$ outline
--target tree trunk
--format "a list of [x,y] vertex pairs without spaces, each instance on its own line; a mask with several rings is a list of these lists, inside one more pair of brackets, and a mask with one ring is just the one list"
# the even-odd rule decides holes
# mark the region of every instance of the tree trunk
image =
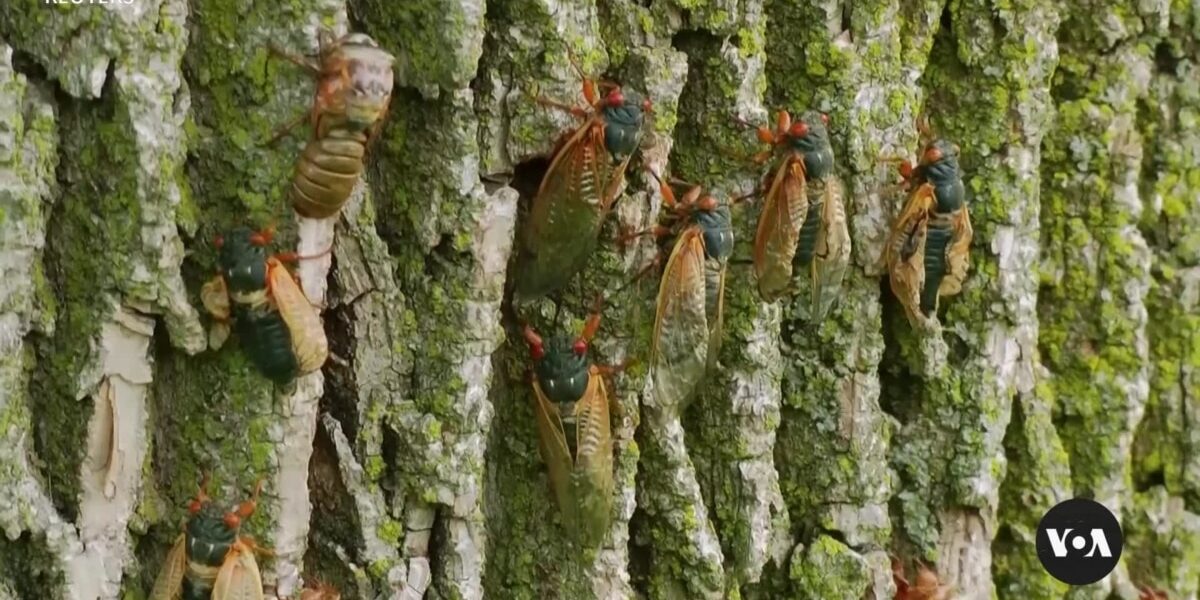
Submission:
[[[294,598],[305,576],[332,583],[348,598],[893,598],[888,553],[933,565],[959,598],[1136,598],[1138,583],[1194,600],[1200,591],[1200,390],[1200,5],[1195,2],[935,0],[308,0],[283,3],[204,0],[108,0],[108,5],[11,0],[0,10],[0,539],[0,598],[144,598],[207,471],[215,500],[232,505],[265,477],[264,498],[243,529],[277,554],[261,560],[268,591]],[[729,198],[756,185],[755,139],[734,117],[765,124],[776,109],[828,112],[847,203],[854,254],[839,306],[823,323],[809,325],[789,301],[767,305],[758,298],[748,263],[759,203],[738,204],[721,361],[690,405],[656,395],[646,373],[657,278],[629,281],[656,252],[650,240],[621,249],[616,237],[654,224],[662,201],[649,170],[702,184]],[[587,73],[648,93],[655,108],[621,200],[587,269],[558,299],[515,307],[509,302],[514,237],[557,140],[574,117],[536,104],[536,96],[582,102],[568,51]],[[521,324],[576,332],[599,291],[609,293],[594,358],[630,367],[615,378],[616,493],[612,530],[600,552],[578,560],[563,531],[538,451]],[[311,103],[312,81],[267,48],[315,53],[319,28],[364,31],[397,56],[397,83],[386,128],[371,148],[368,171],[341,218],[320,222],[295,218],[284,195],[306,128],[270,147],[264,141]],[[198,291],[216,267],[212,236],[233,226],[273,224],[279,251],[319,252],[333,242],[332,259],[303,261],[299,277],[322,313],[334,356],[324,369],[279,388],[257,373],[235,342],[210,351]],[[887,286],[877,260],[902,198],[888,189],[896,173],[880,157],[914,155],[919,114],[961,147],[975,237],[963,293],[945,300],[938,330],[914,332]],[[1072,496],[1094,497],[1119,514],[1126,535],[1123,557],[1112,577],[1071,591],[1044,571],[1033,547],[1037,523],[1048,508]]]

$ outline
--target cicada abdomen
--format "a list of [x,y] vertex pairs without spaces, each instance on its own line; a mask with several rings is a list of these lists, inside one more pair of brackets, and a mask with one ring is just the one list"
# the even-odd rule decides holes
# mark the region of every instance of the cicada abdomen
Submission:
[[909,320],[916,326],[936,317],[940,297],[958,294],[969,269],[969,248],[973,235],[958,158],[959,146],[945,140],[935,140],[924,148],[919,166],[912,171],[911,184],[913,188],[899,217],[893,225],[885,251],[884,261],[888,269],[891,288],[904,307]]
[[589,109],[551,104],[569,110],[585,119],[583,124],[568,134],[555,153],[533,200],[528,217],[521,230],[515,293],[522,300],[531,300],[560,289],[585,266],[595,248],[601,227],[621,188],[630,157],[640,144],[646,111],[651,110],[650,101],[633,91],[615,87],[599,98],[592,81],[584,80],[584,95],[590,105]]
[[798,287],[807,289],[809,319],[822,320],[840,295],[841,286],[850,255],[850,243],[844,204],[844,186],[835,171],[834,157],[827,128],[828,116],[810,110],[794,123],[787,112],[781,112],[775,133],[761,127],[759,137],[780,149],[778,162],[766,188],[766,201],[757,227],[754,249],[754,263],[760,294],[766,301],[772,301]]
[[651,365],[657,395],[682,403],[689,399],[707,370],[716,364],[722,337],[725,280],[728,260],[734,248],[734,237],[729,208],[711,196],[701,196],[701,188],[693,186],[678,203],[669,185],[660,184],[665,204],[673,209],[674,224],[665,231],[678,233],[663,273],[657,298],[651,353]]
[[259,371],[277,383],[286,384],[298,375],[320,369],[328,355],[328,344],[319,316],[291,275],[283,265],[279,255],[268,258],[265,246],[270,242],[270,233],[256,233],[242,226],[220,239],[219,275],[204,286],[201,295],[205,306],[219,322],[231,318],[243,349]]
[[567,532],[582,548],[597,548],[607,535],[611,521],[613,482],[613,451],[608,392],[604,382],[604,369],[590,363],[587,345],[599,326],[599,313],[590,316],[583,333],[577,339],[557,335],[544,342],[529,326],[524,332],[534,363],[534,405],[539,441],[539,450],[547,466],[552,490]]
[[264,598],[262,579],[254,555],[256,547],[249,539],[239,537],[241,523],[253,514],[262,483],[257,485],[251,499],[242,503],[233,511],[223,512],[214,505],[206,494],[207,476],[189,507],[190,516],[171,550],[150,594],[150,600],[239,600]]
[[309,117],[312,127],[312,136],[297,161],[289,196],[294,209],[302,216],[310,218],[326,218],[337,214],[348,199],[363,170],[367,146],[378,132],[386,116],[394,83],[393,64],[396,59],[365,34],[351,33],[321,48],[316,66],[299,57],[287,57],[315,73],[317,84]]

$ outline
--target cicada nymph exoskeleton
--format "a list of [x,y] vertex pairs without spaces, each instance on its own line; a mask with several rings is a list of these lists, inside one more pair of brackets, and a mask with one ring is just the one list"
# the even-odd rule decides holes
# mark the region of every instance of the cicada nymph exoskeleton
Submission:
[[806,312],[810,321],[821,321],[840,296],[842,283],[850,258],[851,246],[844,204],[844,185],[835,171],[835,161],[828,130],[828,116],[812,110],[793,121],[788,111],[780,111],[775,131],[763,126],[757,129],[760,141],[771,144],[772,149],[759,155],[756,159],[764,162],[774,154],[775,160],[763,183],[762,191],[765,200],[756,231],[753,260],[760,293],[765,301],[773,301],[800,288],[807,292]]
[[[244,351],[262,373],[277,383],[285,384],[295,377],[321,368],[328,356],[328,344],[320,317],[284,263],[305,258],[289,254],[279,254],[268,257],[266,247],[271,241],[271,231],[254,232],[248,228],[240,227],[217,239],[219,273],[202,287],[201,297],[204,306],[216,320],[215,331],[226,330],[231,319]],[[213,334],[212,339],[218,347],[226,334]]]
[[274,52],[303,67],[315,77],[316,85],[312,107],[303,118],[292,124],[308,120],[312,128],[311,137],[297,160],[289,192],[290,203],[299,215],[318,220],[336,215],[348,200],[363,170],[368,146],[378,133],[387,114],[394,82],[393,65],[396,59],[366,34],[351,33],[332,41],[323,35],[316,62],[275,49]]
[[251,499],[243,502],[233,511],[223,512],[212,503],[206,492],[208,477],[204,477],[196,497],[189,505],[190,515],[171,550],[150,594],[150,600],[173,600],[181,598],[188,600],[251,600],[264,598],[262,579],[254,556],[256,552],[267,553],[249,538],[239,535],[241,524],[254,513],[262,484],[261,480],[256,486]]
[[613,446],[610,415],[610,397],[604,378],[617,368],[595,365],[589,357],[590,342],[601,324],[598,304],[578,338],[556,335],[545,340],[527,325],[523,333],[533,361],[533,397],[540,453],[547,466],[550,484],[566,530],[573,540],[584,548],[598,548],[607,534],[611,521],[613,482]]
[[601,227],[622,188],[625,172],[631,157],[640,144],[646,113],[651,110],[651,102],[635,91],[583,78],[583,95],[588,107],[571,106],[540,98],[538,102],[568,111],[584,122],[566,134],[554,152],[549,166],[532,201],[528,216],[520,229],[516,280],[516,296],[523,301],[535,299],[560,289],[583,269],[596,246]]

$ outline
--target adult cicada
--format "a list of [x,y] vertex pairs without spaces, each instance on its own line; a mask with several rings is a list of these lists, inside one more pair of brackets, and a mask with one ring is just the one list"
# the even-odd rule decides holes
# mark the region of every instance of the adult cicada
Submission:
[[289,195],[292,206],[300,216],[319,219],[336,215],[347,201],[363,170],[367,147],[380,130],[388,109],[393,85],[394,56],[384,50],[368,35],[353,32],[333,41],[323,32],[317,62],[274,49],[275,53],[303,67],[314,75],[317,83],[312,106],[306,115],[289,125],[284,131],[307,119],[313,128],[310,139],[297,161]]
[[[772,145],[778,157],[773,168],[764,179],[765,203],[758,223],[753,250],[754,265],[760,294],[766,301],[773,301],[798,287],[808,287],[808,313],[811,320],[821,320],[839,297],[843,278],[849,262],[851,246],[844,205],[844,185],[835,172],[834,157],[827,127],[828,116],[811,110],[794,122],[787,111],[780,111],[775,132],[765,127],[757,128],[759,140]],[[804,274],[799,278],[793,278],[794,271]],[[765,153],[759,157],[765,160],[770,153]]]
[[688,190],[678,202],[670,186],[660,180],[660,189],[668,212],[663,223],[654,230],[657,236],[674,236],[674,244],[664,269],[657,298],[651,353],[651,366],[657,394],[680,401],[687,400],[707,370],[716,363],[721,342],[725,280],[728,260],[734,248],[734,238],[729,207],[710,195],[702,195],[702,187],[687,184]]
[[538,102],[566,110],[585,121],[582,125],[566,134],[556,150],[532,202],[530,212],[521,232],[515,293],[522,301],[537,298],[561,288],[585,266],[596,245],[601,227],[621,188],[630,157],[640,144],[645,113],[651,110],[651,102],[636,92],[610,84],[600,85],[607,90],[601,97],[593,80],[583,79],[583,93],[589,108],[569,106],[543,99]]
[[597,548],[607,534],[611,520],[613,481],[613,451],[610,416],[610,398],[603,377],[616,369],[592,364],[588,356],[589,344],[599,327],[601,318],[598,304],[578,337],[556,336],[543,340],[528,324],[523,331],[534,365],[533,394],[540,453],[548,468],[550,484],[568,534],[583,548]]
[[242,347],[260,371],[279,385],[291,381],[296,375],[315,371],[323,365],[328,355],[328,344],[319,315],[283,263],[303,258],[292,254],[279,254],[268,257],[265,250],[272,236],[270,230],[256,233],[243,226],[217,239],[220,272],[202,287],[201,296],[204,306],[218,322],[212,346],[219,347],[225,336],[231,316]]
[[939,139],[929,143],[923,150],[918,167],[914,169],[906,162],[901,165],[901,173],[910,189],[910,194],[900,215],[893,225],[884,252],[884,262],[889,272],[891,289],[904,307],[910,322],[917,326],[936,316],[940,297],[958,294],[969,269],[969,249],[973,234],[958,160],[960,147],[948,141]]
[[150,600],[247,600],[264,598],[261,576],[254,556],[255,552],[265,552],[250,539],[239,535],[241,523],[254,513],[262,484],[259,480],[250,499],[241,503],[235,510],[224,513],[212,503],[206,492],[208,477],[204,477],[196,497],[189,505],[189,518],[171,550],[150,594]]

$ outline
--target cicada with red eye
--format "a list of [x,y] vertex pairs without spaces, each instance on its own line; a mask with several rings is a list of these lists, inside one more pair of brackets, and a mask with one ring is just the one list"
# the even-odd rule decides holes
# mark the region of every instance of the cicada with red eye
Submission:
[[[687,192],[677,201],[670,185],[659,179],[660,190],[667,211],[660,225],[653,230],[656,236],[674,240],[662,276],[656,303],[656,315],[652,337],[651,368],[657,394],[682,403],[689,398],[706,372],[716,364],[722,337],[725,282],[728,260],[734,250],[734,236],[729,207],[711,195],[705,194],[700,186],[676,181],[677,185],[687,186]],[[661,262],[661,252],[643,274]]]
[[327,583],[315,580],[308,580],[300,595],[300,600],[340,600],[342,594],[336,588]]
[[520,233],[515,294],[523,301],[535,299],[562,288],[574,276],[585,267],[596,245],[601,227],[621,189],[630,158],[640,143],[646,113],[651,110],[651,102],[636,92],[610,84],[601,84],[607,91],[599,94],[596,82],[584,78],[583,93],[589,108],[570,106],[539,98],[539,102],[568,111],[584,121],[579,127],[569,132],[556,150],[532,202],[528,217]]
[[891,289],[904,307],[909,320],[915,326],[921,326],[936,318],[940,297],[958,294],[970,268],[969,250],[973,234],[958,157],[960,151],[959,146],[942,138],[929,143],[923,150],[919,165],[914,169],[906,160],[901,166],[901,171],[911,191],[900,215],[893,224],[884,252],[883,260],[888,270]]
[[844,185],[835,171],[835,161],[828,130],[828,115],[810,110],[794,122],[788,112],[780,111],[775,132],[765,127],[757,128],[760,141],[771,144],[772,149],[758,155],[755,160],[764,161],[774,153],[778,159],[764,180],[765,203],[757,227],[754,245],[754,264],[760,295],[767,301],[773,301],[787,293],[806,292],[808,320],[821,321],[840,296],[842,283],[850,258],[851,246],[844,204]]
[[320,368],[328,356],[328,344],[320,317],[284,263],[307,258],[289,254],[278,254],[268,257],[265,248],[271,242],[272,231],[254,232],[243,226],[218,239],[220,272],[201,289],[201,301],[217,322],[213,330],[227,332],[213,335],[211,340],[218,348],[228,331],[228,322],[232,319],[244,350],[263,374],[277,383],[286,384],[297,375],[311,372]]
[[311,138],[297,161],[289,195],[293,207],[300,216],[319,219],[336,215],[348,200],[363,170],[367,147],[379,132],[388,111],[394,78],[393,70],[394,56],[381,48],[371,37],[361,33],[350,33],[336,40],[329,40],[323,31],[317,63],[272,47],[273,52],[303,67],[313,75],[317,83],[312,107],[306,115],[289,125],[275,139],[280,137],[295,125],[307,119],[313,130]]
[[594,365],[589,358],[589,346],[601,323],[598,304],[578,337],[555,336],[545,340],[528,325],[522,330],[533,362],[533,394],[540,453],[547,466],[551,489],[562,516],[564,527],[573,540],[584,548],[597,548],[603,542],[611,523],[613,483],[613,448],[610,417],[610,399],[604,378],[618,368]]
[[923,563],[918,562],[916,580],[911,583],[905,578],[903,562],[893,556],[892,561],[893,580],[897,588],[895,600],[951,600],[951,586],[941,584],[937,574]]
[[240,504],[235,510],[223,513],[211,501],[206,492],[208,480],[207,474],[201,483],[196,497],[189,505],[189,517],[181,534],[173,546],[150,594],[150,600],[201,599],[224,600],[251,600],[264,598],[262,579],[254,554],[270,552],[261,548],[250,538],[239,535],[241,524],[254,513],[263,482],[258,482],[250,499]]

